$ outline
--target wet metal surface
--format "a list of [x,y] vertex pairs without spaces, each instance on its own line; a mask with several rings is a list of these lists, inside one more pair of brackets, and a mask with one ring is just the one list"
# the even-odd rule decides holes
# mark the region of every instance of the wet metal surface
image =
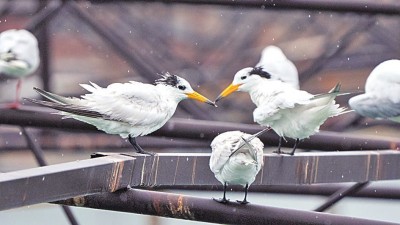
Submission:
[[234,202],[226,204],[217,203],[211,199],[200,198],[175,194],[150,191],[131,189],[117,191],[114,193],[107,193],[95,195],[85,196],[59,201],[54,203],[68,205],[134,213],[167,217],[189,220],[227,224],[261,224],[310,225],[325,224],[336,225],[351,224],[374,225],[395,224],[386,222],[354,218],[323,213],[303,211],[250,204],[244,205]]
[[[326,153],[322,152],[318,153],[299,153],[294,156],[267,154],[264,155],[264,166],[258,175],[252,186],[261,185],[289,185],[310,184],[329,183],[358,182],[400,179],[400,151],[388,151],[366,151],[344,152]],[[159,154],[154,157],[136,155],[135,170],[132,179],[131,186],[136,186],[149,187],[182,185],[186,186],[195,185],[220,185],[209,168],[209,154],[197,153],[198,154],[182,153],[180,154],[168,153]]]
[[74,197],[79,195],[90,194],[105,192],[112,192],[128,186],[130,181],[129,179],[133,171],[134,160],[132,157],[114,154],[109,156],[54,165],[6,173],[0,173],[0,210],[10,209],[12,208]]

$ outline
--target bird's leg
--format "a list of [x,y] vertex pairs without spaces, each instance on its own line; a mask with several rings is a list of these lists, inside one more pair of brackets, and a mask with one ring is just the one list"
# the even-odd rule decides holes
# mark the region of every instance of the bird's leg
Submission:
[[223,197],[222,199],[217,199],[213,198],[214,201],[225,204],[229,202],[229,199],[226,199],[226,195],[227,183],[225,182],[224,184]]
[[245,189],[245,193],[244,200],[242,201],[237,201],[238,203],[242,204],[246,204],[250,203],[247,201],[247,197],[249,185],[247,184],[246,183]]
[[282,139],[284,138],[280,137],[279,136],[279,141],[278,148],[275,152],[274,150],[273,153],[281,154],[282,153],[281,150]]
[[154,155],[154,153],[147,152],[145,151],[137,144],[136,139],[136,138],[131,136],[130,134],[128,137],[128,139],[129,141],[138,153],[143,154]]
[[21,84],[22,83],[21,79],[18,79],[18,81],[16,87],[16,91],[15,98],[14,102],[10,103],[3,104],[0,106],[1,108],[14,109],[18,109],[20,106],[20,100]]
[[292,151],[288,154],[290,155],[294,155],[296,149],[299,142],[299,138],[297,138],[295,142],[295,144]]

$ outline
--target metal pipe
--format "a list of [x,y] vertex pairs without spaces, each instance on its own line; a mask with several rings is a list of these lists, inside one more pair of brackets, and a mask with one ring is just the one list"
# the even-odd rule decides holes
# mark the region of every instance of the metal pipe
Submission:
[[[338,183],[334,184],[323,184],[301,185],[252,185],[249,190],[252,192],[275,193],[287,194],[314,195],[329,196],[342,189],[347,189],[353,185]],[[360,190],[356,192],[352,192],[347,196],[356,197],[374,198],[391,199],[400,199],[400,189],[396,186],[383,186],[378,183],[374,182]],[[210,186],[200,185],[159,185],[161,186],[148,187],[149,190],[180,190],[178,189],[187,190],[217,191],[222,191],[222,185],[214,185]],[[244,188],[237,186],[232,186],[232,191],[238,191],[242,192]]]
[[349,187],[347,187],[340,189],[334,193],[330,196],[329,196],[328,200],[314,210],[314,211],[318,212],[322,212],[334,205],[334,204],[338,202],[345,197],[360,190],[369,184],[370,182],[366,181],[368,182],[359,182]]
[[70,199],[54,202],[58,204],[116,211],[150,215],[181,219],[226,224],[265,224],[306,225],[328,224],[332,225],[341,224],[354,224],[373,225],[395,224],[393,223],[348,217],[316,212],[311,212],[265,206],[250,204],[244,205],[236,203],[221,204],[209,199],[188,196],[175,194],[133,189],[127,189],[118,191],[114,193],[109,193],[77,197]]
[[[254,0],[213,0],[124,0],[127,2],[160,2],[168,4],[172,3],[195,4],[197,5],[202,4],[228,6],[234,6],[267,10],[302,10],[327,11],[345,13],[352,12],[360,14],[398,16],[400,15],[400,6],[397,4],[384,4],[380,2],[371,2],[349,1],[338,1],[310,0],[284,0],[276,1]],[[101,3],[112,2],[112,0],[91,0],[92,3]]]
[[[321,131],[307,139],[303,140],[300,144],[300,148],[305,149],[315,149],[323,151],[338,151],[361,150],[398,149],[400,146],[400,139],[396,138],[389,138],[369,136],[365,137],[361,137],[349,134],[325,131]],[[206,140],[211,140],[220,133],[233,130],[239,130],[249,133],[255,133],[263,129],[258,125],[254,125],[214,121],[196,120],[173,118],[166,123],[163,127],[151,134],[153,136],[175,137],[184,138]],[[33,107],[28,110],[20,110],[0,109],[0,124],[4,124],[44,128],[55,128],[65,130],[69,130],[96,131],[97,129],[91,125],[70,119],[62,120],[61,116],[48,113],[50,111],[42,112],[44,108]],[[278,145],[278,137],[273,132],[269,132],[262,135],[260,139],[264,142],[266,146]],[[283,146],[292,146],[293,140],[287,142],[283,142]],[[38,111],[40,108],[42,111]]]

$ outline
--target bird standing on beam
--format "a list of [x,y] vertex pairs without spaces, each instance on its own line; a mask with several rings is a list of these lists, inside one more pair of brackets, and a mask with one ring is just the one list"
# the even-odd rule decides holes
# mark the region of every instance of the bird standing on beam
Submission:
[[0,34],[0,73],[13,78],[18,78],[16,90],[15,101],[12,103],[7,105],[7,108],[18,108],[20,104],[19,101],[21,89],[21,78],[29,75],[36,71],[39,66],[40,60],[39,55],[38,42],[36,38],[33,34],[26,30],[19,30],[13,29],[5,31]]
[[94,83],[80,85],[91,93],[83,95],[79,98],[72,98],[60,96],[37,88],[33,88],[39,93],[51,101],[44,101],[32,99],[26,100],[61,111],[60,114],[67,118],[72,118],[93,125],[98,129],[110,134],[118,134],[123,138],[127,138],[137,152],[141,153],[150,154],[142,149],[136,142],[136,137],[146,135],[155,131],[162,127],[173,115],[179,102],[186,98],[194,99],[215,106],[215,103],[193,90],[188,81],[176,75],[165,73],[160,79],[156,80],[154,85],[131,81],[128,83],[114,83],[105,88],[100,87]]
[[[319,127],[330,117],[336,116],[346,112],[344,108],[335,103],[335,97],[339,95],[340,85],[339,83],[329,92],[325,94],[313,95],[305,91],[297,90],[290,85],[277,79],[273,79],[273,74],[270,74],[261,67],[250,67],[239,70],[235,75],[232,83],[217,97],[216,102],[236,91],[240,91],[249,93],[252,100],[257,106],[253,113],[253,120],[263,126],[271,127],[280,137],[279,141],[279,145],[276,153],[281,154],[281,153],[293,155],[300,140],[308,137],[319,131]],[[281,152],[281,142],[284,137],[292,138],[296,140],[293,149],[290,153]]]
[[400,60],[392,59],[383,62],[373,69],[373,70],[367,79],[365,86],[365,93],[351,98],[349,102],[350,107],[363,116],[378,119],[389,119],[393,121],[400,122]]
[[221,203],[227,203],[230,201],[226,197],[227,184],[237,184],[242,185],[245,189],[244,201],[237,201],[242,204],[248,204],[247,195],[249,186],[253,183],[258,173],[263,166],[263,152],[264,144],[256,137],[270,129],[267,128],[254,135],[250,135],[239,131],[231,131],[220,134],[214,138],[211,144],[212,151],[209,164],[211,170],[215,175],[215,176],[224,186],[223,199],[214,199],[214,200]]

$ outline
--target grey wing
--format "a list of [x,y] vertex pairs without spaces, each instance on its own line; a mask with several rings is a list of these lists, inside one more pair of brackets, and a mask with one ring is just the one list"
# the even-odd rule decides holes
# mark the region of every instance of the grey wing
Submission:
[[372,95],[367,94],[363,94],[354,97],[349,100],[349,104],[351,108],[361,115],[373,118],[388,118],[400,116],[400,102],[394,102],[389,99],[385,98],[376,98]]
[[57,102],[52,102],[39,100],[27,98],[24,99],[33,103],[41,105],[58,110],[76,115],[94,118],[99,118],[108,120],[112,120],[112,119],[105,115],[101,114],[98,112],[86,109],[80,106],[67,104],[61,104]]

